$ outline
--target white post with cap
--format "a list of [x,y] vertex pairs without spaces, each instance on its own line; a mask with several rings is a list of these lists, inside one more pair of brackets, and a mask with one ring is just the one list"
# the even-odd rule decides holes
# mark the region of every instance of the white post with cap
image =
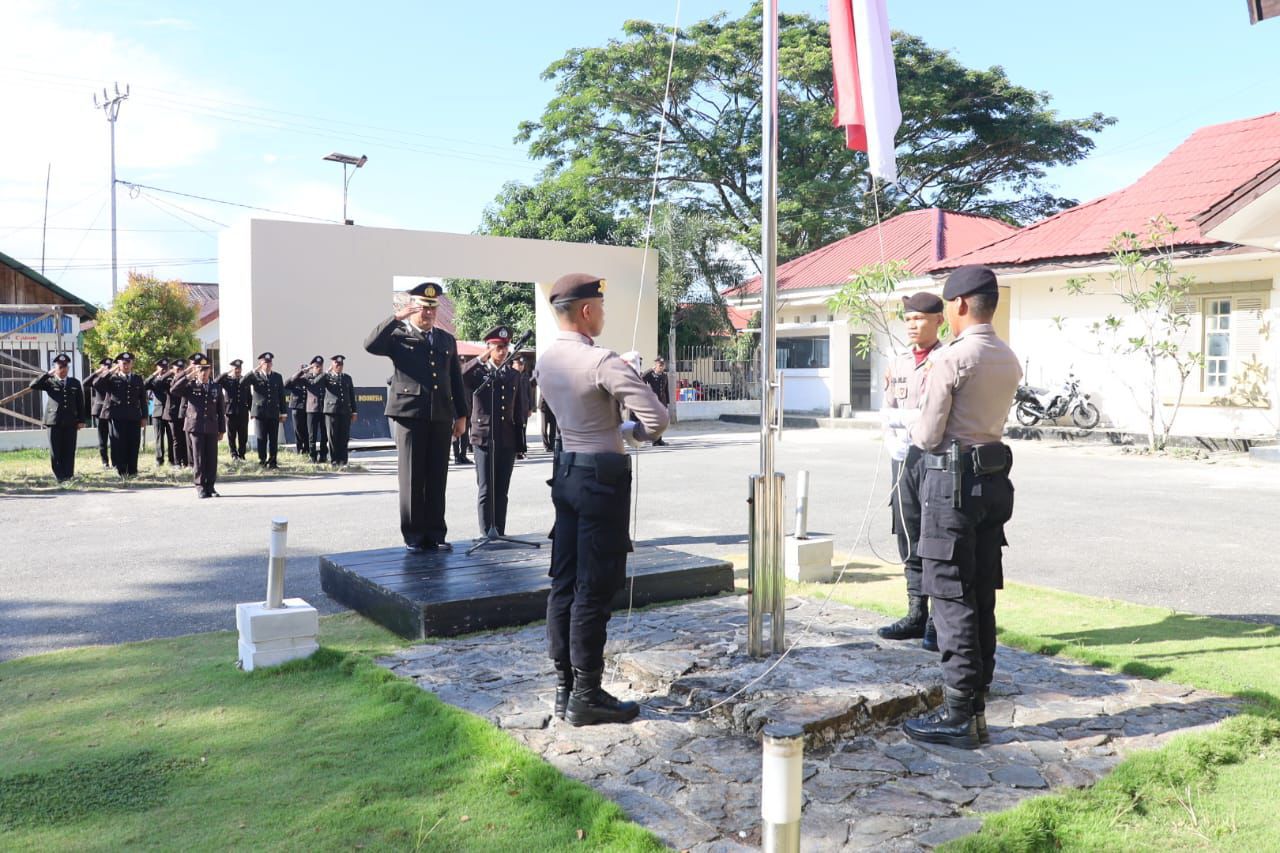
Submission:
[[284,598],[284,575],[288,520],[282,517],[271,520],[268,554],[268,577],[265,601],[236,604],[236,621],[239,634],[239,667],[246,671],[308,657],[318,649],[318,611],[301,598]]

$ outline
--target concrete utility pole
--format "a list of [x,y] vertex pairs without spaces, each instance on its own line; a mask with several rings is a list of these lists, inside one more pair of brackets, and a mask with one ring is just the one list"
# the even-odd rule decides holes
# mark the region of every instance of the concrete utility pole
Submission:
[[115,126],[121,105],[129,96],[129,86],[121,93],[118,83],[113,84],[114,96],[109,96],[107,88],[103,88],[100,103],[98,93],[94,94],[94,107],[103,110],[108,120],[110,129],[111,239],[112,293],[114,301],[118,291],[117,245],[116,169],[115,164]]

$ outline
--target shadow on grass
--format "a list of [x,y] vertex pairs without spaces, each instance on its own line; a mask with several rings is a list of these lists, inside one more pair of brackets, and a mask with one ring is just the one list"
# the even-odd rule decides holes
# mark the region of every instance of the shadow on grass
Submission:
[[[1179,613],[1173,613],[1157,622],[1059,633],[1047,635],[1051,640],[1061,640],[1065,644],[1104,645],[1131,645],[1176,641],[1194,641],[1214,638],[1223,639],[1273,637],[1280,641],[1280,632],[1274,626],[1236,620]],[[1204,650],[1207,654],[1218,650],[1217,646]]]

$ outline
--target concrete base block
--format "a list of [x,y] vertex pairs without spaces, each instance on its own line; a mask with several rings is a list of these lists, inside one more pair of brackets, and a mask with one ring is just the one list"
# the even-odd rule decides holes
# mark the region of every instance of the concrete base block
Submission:
[[258,667],[273,666],[291,660],[308,657],[318,649],[318,612],[301,598],[284,599],[284,608],[268,609],[264,602],[242,603],[236,606],[236,620],[239,633],[239,649],[241,665],[246,672]]
[[784,546],[784,564],[786,577],[793,581],[830,583],[834,577],[834,571],[832,565],[834,544],[832,537],[811,537],[800,541],[793,536],[786,536]]

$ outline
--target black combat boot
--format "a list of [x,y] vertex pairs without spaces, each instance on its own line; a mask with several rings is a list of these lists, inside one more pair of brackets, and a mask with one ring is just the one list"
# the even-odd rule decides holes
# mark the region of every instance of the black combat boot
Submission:
[[572,668],[569,662],[556,660],[554,664],[557,680],[554,704],[554,713],[556,718],[565,719],[566,709],[574,684],[574,676]]
[[909,595],[909,610],[905,617],[890,625],[879,628],[877,632],[881,638],[893,640],[918,639],[924,636],[925,628],[928,617],[928,601],[927,597],[916,595]]
[[937,639],[937,633],[933,619],[930,617],[927,621],[923,634],[921,646],[924,650],[932,652],[939,652],[939,647]]
[[976,749],[980,746],[973,711],[974,692],[944,687],[944,703],[936,709],[920,717],[903,722],[903,732],[912,739],[925,742],[942,744],[965,749]]
[[984,689],[975,693],[973,701],[973,709],[977,736],[981,744],[990,744],[990,735],[985,716],[985,707],[988,696],[988,691]]
[[566,719],[573,727],[598,723],[629,722],[638,716],[640,710],[636,702],[620,701],[601,688],[603,668],[588,672],[574,667],[572,671],[573,687],[567,703]]

